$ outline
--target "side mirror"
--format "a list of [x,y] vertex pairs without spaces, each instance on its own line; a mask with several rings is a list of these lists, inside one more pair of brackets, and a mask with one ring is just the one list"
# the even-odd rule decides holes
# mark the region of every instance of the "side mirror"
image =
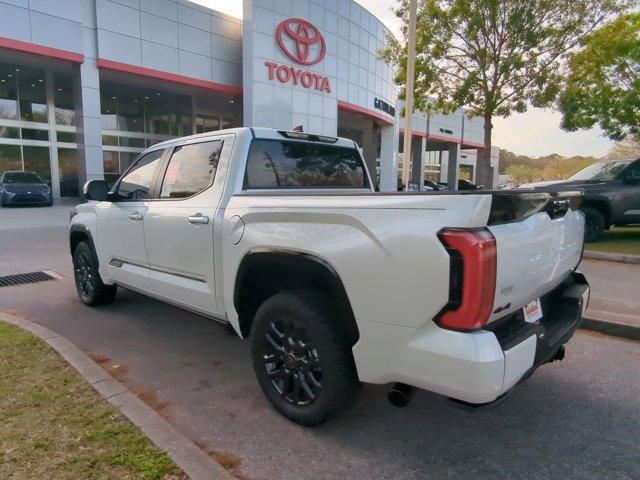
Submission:
[[109,189],[108,184],[105,180],[91,180],[86,182],[83,188],[83,195],[87,200],[104,201],[108,200],[108,193]]

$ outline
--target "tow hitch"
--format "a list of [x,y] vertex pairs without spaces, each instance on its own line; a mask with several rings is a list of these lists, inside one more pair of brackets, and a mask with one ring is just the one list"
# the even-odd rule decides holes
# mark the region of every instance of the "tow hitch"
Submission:
[[563,345],[558,348],[558,349],[554,355],[549,361],[549,363],[557,361],[561,361],[564,359],[565,355],[565,350],[564,345]]

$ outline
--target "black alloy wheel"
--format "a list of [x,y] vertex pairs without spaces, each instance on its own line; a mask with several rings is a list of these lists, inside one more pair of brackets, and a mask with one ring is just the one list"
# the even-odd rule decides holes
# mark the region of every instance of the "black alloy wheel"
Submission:
[[91,268],[90,260],[87,252],[81,251],[74,259],[74,275],[77,288],[81,297],[86,298],[90,298],[94,293],[94,285]]
[[115,298],[117,291],[117,285],[106,285],[103,283],[98,270],[98,262],[92,249],[87,241],[81,241],[75,248],[73,252],[73,258],[74,278],[77,291],[82,302],[90,306],[100,305],[112,302]]
[[332,299],[319,291],[299,289],[276,294],[264,301],[255,314],[251,332],[253,365],[259,385],[272,406],[285,417],[297,423],[307,426],[316,426],[339,414],[352,403],[360,387],[352,352],[352,346],[344,327],[344,320],[334,311]]
[[288,321],[277,320],[271,322],[268,329],[264,335],[264,346],[265,352],[262,356],[266,373],[275,389],[285,400],[294,405],[303,406],[314,402],[322,392],[322,368],[318,353],[309,340],[304,328],[299,327]]
[[581,210],[585,217],[585,242],[589,243],[596,242],[602,238],[605,228],[605,218],[598,210],[588,207],[583,207]]

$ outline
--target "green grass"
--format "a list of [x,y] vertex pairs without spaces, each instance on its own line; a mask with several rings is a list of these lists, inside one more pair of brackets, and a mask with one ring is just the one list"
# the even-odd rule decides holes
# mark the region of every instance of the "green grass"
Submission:
[[186,478],[163,451],[158,449],[116,409],[99,396],[88,384],[45,343],[16,327],[0,322],[0,478],[16,480],[49,479],[80,479],[87,480],[122,479],[166,480]]
[[603,238],[599,242],[586,244],[585,249],[590,251],[612,253],[617,253],[633,255],[640,255],[640,227],[612,227],[609,231],[605,231]]

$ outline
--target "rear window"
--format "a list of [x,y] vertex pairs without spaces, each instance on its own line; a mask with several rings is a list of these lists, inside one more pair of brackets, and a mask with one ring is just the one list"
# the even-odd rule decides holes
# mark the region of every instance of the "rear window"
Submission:
[[312,188],[368,188],[368,183],[363,163],[356,149],[317,144],[304,142],[269,140],[254,140],[251,146],[245,176],[245,189]]

